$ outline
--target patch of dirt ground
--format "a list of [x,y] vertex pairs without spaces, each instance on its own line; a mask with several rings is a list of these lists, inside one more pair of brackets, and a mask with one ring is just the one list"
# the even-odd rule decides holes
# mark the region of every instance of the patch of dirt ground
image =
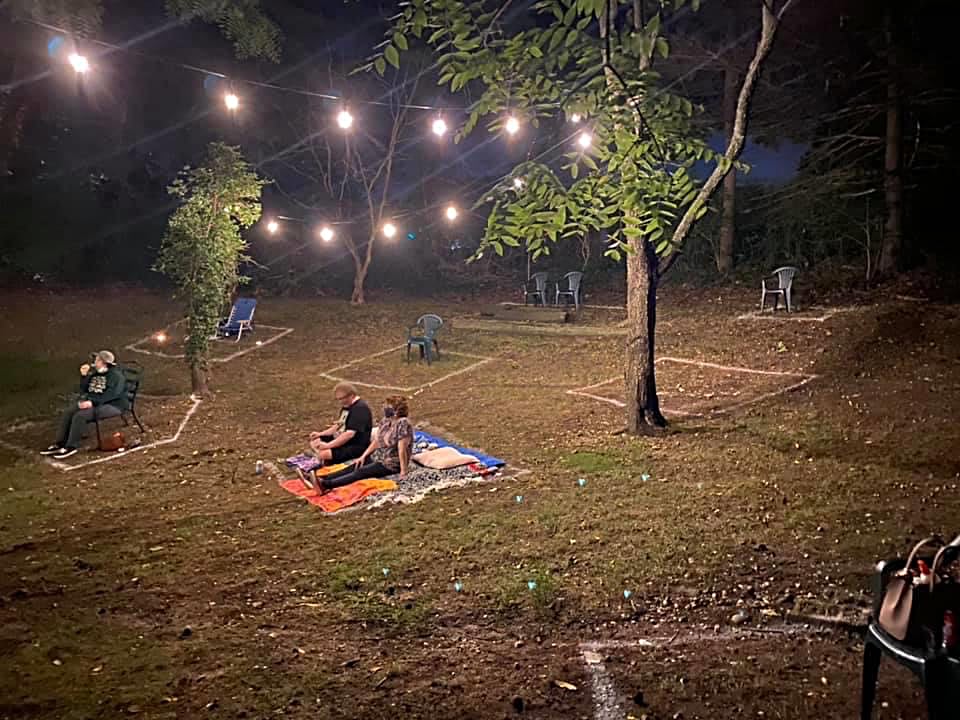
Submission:
[[[603,718],[604,708],[637,718],[850,717],[857,711],[861,643],[855,632],[816,632],[812,617],[836,616],[857,627],[869,607],[869,581],[876,559],[898,555],[930,532],[957,533],[960,472],[960,314],[955,306],[871,298],[822,322],[737,321],[756,301],[754,291],[666,288],[660,293],[658,354],[711,365],[664,361],[657,365],[664,404],[698,414],[672,416],[669,431],[649,438],[625,438],[621,408],[568,392],[620,375],[623,337],[610,334],[524,334],[447,325],[441,332],[441,361],[407,364],[400,349],[373,359],[370,355],[404,343],[407,327],[424,311],[457,318],[472,309],[456,302],[398,301],[355,308],[341,302],[263,298],[257,320],[295,332],[213,368],[214,398],[201,403],[177,442],[63,473],[33,455],[47,440],[88,352],[106,347],[143,364],[147,439],[165,436],[183,415],[190,383],[182,361],[124,351],[124,346],[178,320],[170,298],[131,290],[93,295],[7,294],[0,319],[1,438],[0,531],[0,718],[309,718]],[[285,492],[253,466],[303,450],[309,431],[328,425],[337,414],[328,370],[365,358],[343,376],[380,385],[423,388],[411,400],[412,415],[532,472],[431,494],[421,501],[328,517]],[[923,701],[912,678],[884,663],[876,718],[922,716]],[[602,650],[604,703],[582,651],[585,642],[618,642]],[[623,316],[608,310],[585,316],[586,328],[615,329]],[[391,389],[363,389],[374,409]],[[635,643],[656,636],[671,642],[651,648]],[[787,393],[784,387],[812,374],[818,378]],[[714,365],[762,370],[779,375],[717,369]],[[104,457],[89,449],[76,462]],[[472,368],[470,355],[493,358]],[[599,393],[618,398],[615,382]]]

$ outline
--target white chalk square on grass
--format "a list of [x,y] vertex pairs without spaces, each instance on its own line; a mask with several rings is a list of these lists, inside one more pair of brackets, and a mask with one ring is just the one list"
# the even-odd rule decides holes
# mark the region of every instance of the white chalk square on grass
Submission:
[[[739,373],[764,377],[773,376],[787,378],[790,382],[774,390],[743,399],[707,412],[694,412],[667,405],[661,405],[661,411],[666,414],[687,417],[704,417],[723,414],[800,388],[818,377],[814,374],[780,371],[763,370],[734,366],[729,366],[703,361],[666,356],[662,356],[655,361],[657,365],[664,363],[674,363],[701,367],[729,373]],[[627,404],[619,399],[603,394],[602,388],[622,381],[622,377],[614,377],[586,386],[565,391],[567,394],[586,398],[624,408]],[[668,392],[659,392],[660,398],[677,397]]]
[[417,394],[435,385],[454,377],[474,370],[492,361],[493,357],[472,354],[445,350],[443,355],[461,357],[477,360],[474,363],[422,384],[407,387],[370,383],[349,377],[349,368],[354,367],[362,363],[405,349],[407,344],[401,344],[351,361],[320,373],[320,376],[335,382],[348,382],[354,385],[383,390],[389,390],[411,394]]
[[[40,458],[53,467],[61,471],[66,472],[121,459],[138,452],[176,442],[202,402],[199,398],[192,396],[189,399],[190,405],[186,409],[184,415],[173,434],[148,443],[137,445],[127,448],[122,452],[93,451],[96,457],[89,459],[85,459],[90,454],[86,453],[80,453],[71,457],[70,462],[60,461],[48,456],[39,456],[37,448],[27,448],[0,437],[0,445],[23,455]],[[24,427],[23,423],[6,428],[3,432],[5,436],[13,432]]]
[[[293,332],[293,328],[266,325],[257,323],[255,332],[246,332],[240,342],[230,338],[217,338],[214,342],[227,348],[232,347],[241,348],[224,357],[211,357],[208,361],[212,363],[225,363],[272,343]],[[167,359],[181,359],[185,357],[184,353],[175,354],[149,348],[144,346],[150,343],[156,344],[156,332],[126,346],[125,349],[142,354],[155,356]],[[186,321],[180,320],[163,330],[168,330],[181,324]],[[271,331],[267,337],[262,336],[261,330]],[[249,345],[244,342],[244,338],[250,338],[253,342]]]

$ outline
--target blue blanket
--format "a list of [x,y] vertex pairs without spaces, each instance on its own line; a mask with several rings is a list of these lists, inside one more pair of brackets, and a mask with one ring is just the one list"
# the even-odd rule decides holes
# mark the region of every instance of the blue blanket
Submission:
[[491,468],[506,466],[505,461],[479,452],[475,450],[464,448],[449,442],[441,438],[433,436],[420,430],[415,430],[415,444],[422,443],[436,444],[437,447],[450,447],[462,453],[476,457],[478,461]]

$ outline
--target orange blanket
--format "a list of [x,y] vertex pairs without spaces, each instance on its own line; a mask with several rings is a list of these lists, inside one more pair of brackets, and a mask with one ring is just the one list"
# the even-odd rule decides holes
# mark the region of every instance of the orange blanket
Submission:
[[[367,497],[381,492],[396,490],[398,486],[393,480],[375,479],[360,480],[322,495],[317,495],[315,490],[306,488],[299,479],[285,480],[281,485],[284,489],[329,513],[338,511],[355,504]],[[337,470],[331,469],[323,474],[328,474]]]

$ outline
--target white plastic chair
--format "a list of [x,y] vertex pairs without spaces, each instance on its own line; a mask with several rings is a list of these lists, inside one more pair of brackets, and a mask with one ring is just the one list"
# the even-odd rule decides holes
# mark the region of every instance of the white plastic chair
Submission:
[[[582,272],[569,272],[556,285],[556,293],[555,304],[559,307],[561,298],[571,298],[577,311],[580,305],[580,291],[583,274]],[[566,284],[566,289],[561,288]]]
[[[799,271],[797,267],[785,266],[775,270],[767,277],[761,280],[762,290],[760,312],[764,310],[766,298],[769,294],[773,296],[773,312],[776,312],[780,297],[783,297],[788,313],[792,311],[792,301],[791,297],[792,283],[795,276]],[[767,287],[767,281],[777,280],[777,287]]]

